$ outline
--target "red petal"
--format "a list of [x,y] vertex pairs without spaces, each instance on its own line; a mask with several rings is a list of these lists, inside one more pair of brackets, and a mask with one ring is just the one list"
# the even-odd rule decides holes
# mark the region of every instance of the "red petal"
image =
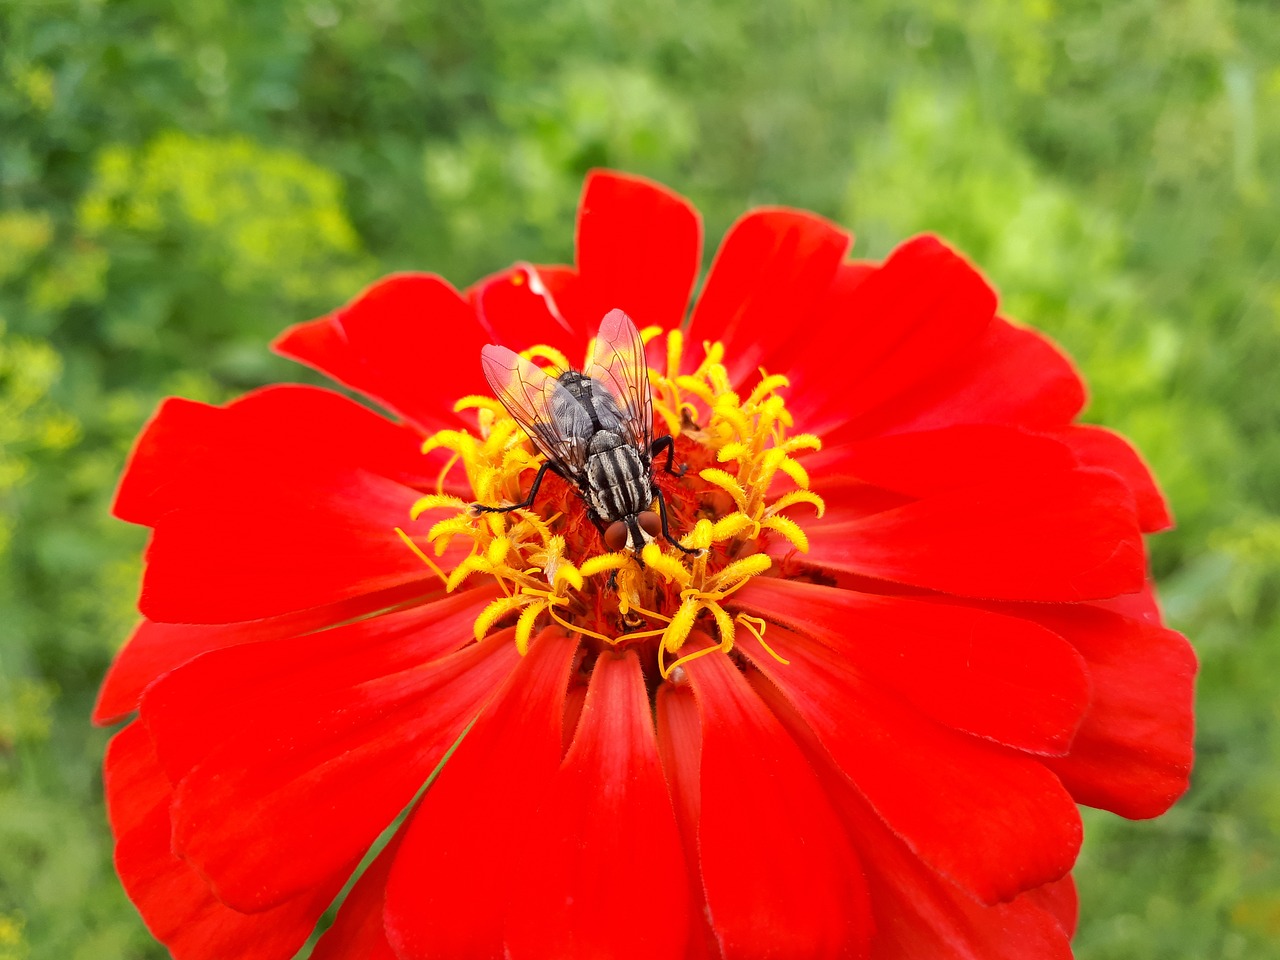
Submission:
[[1066,428],[1057,435],[1072,448],[1082,465],[1110,470],[1120,475],[1135,495],[1140,521],[1145,532],[1155,532],[1169,528],[1173,522],[1168,506],[1149,469],[1133,446],[1123,437],[1111,431],[1095,426],[1076,425]]
[[789,371],[805,340],[795,335],[799,327],[816,325],[815,310],[824,299],[851,241],[849,234],[824,219],[800,210],[764,209],[749,212],[732,226],[720,247],[694,310],[687,335],[688,342],[721,341],[730,347],[725,359],[732,383],[753,379],[762,364],[772,373]]
[[696,862],[696,832],[700,814],[700,798],[698,780],[701,758],[701,726],[691,689],[686,685],[663,684],[659,687],[656,705],[659,747],[666,778],[670,786],[677,819],[688,842],[686,848],[693,854],[692,860]]
[[162,403],[138,439],[128,461],[113,508],[115,515],[129,522],[153,526],[168,514],[220,493],[225,476],[240,474],[259,476],[283,469],[299,473],[334,464],[352,465],[411,486],[434,484],[437,468],[429,468],[420,451],[421,438],[411,430],[395,424],[338,394],[318,388],[292,385],[270,387],[247,394],[222,408],[173,397]]
[[876,929],[871,956],[879,960],[1071,960],[1069,944],[1058,919],[1042,908],[1043,900],[1024,894],[1007,903],[985,906],[928,868],[877,817],[849,782],[831,765],[825,749],[777,688],[763,680],[755,684],[761,695],[812,759],[849,832],[864,855]]
[[196,873],[170,850],[170,789],[142,725],[134,722],[113,738],[106,753],[104,779],[109,815],[116,842],[115,864],[122,883],[154,936],[167,946],[177,960],[221,960],[231,956],[247,960],[289,960],[302,945],[342,883],[310,891],[269,911],[248,915],[235,912],[218,901]]
[[1148,579],[1141,590],[1137,592],[1097,601],[1093,605],[1119,614],[1123,616],[1159,626],[1164,625],[1153,580]]
[[800,635],[778,629],[769,632],[770,645],[791,663],[779,665],[749,636],[740,639],[740,648],[781,690],[842,771],[889,826],[925,862],[988,904],[1008,899],[1022,891],[1062,877],[1074,863],[1082,836],[1077,808],[1055,777],[1038,762],[939,726],[880,690],[830,649]]
[[466,591],[435,602],[317,632],[214,651],[163,677],[144,693],[143,716],[152,727],[167,774],[176,783],[226,739],[254,730],[257,712],[277,710],[282,700],[306,700],[314,690],[361,683],[394,674],[447,655],[472,641],[471,625],[477,612],[499,592],[491,585],[482,590]]
[[[649,700],[638,658],[634,652],[618,657],[605,652],[595,662],[586,701],[573,743],[544,803],[527,827],[529,841],[513,864],[518,874],[506,926],[506,956],[515,957],[682,959],[688,937],[688,890],[685,865],[667,788],[659,762]],[[624,891],[647,891],[661,899],[661,922],[656,923],[653,897],[619,895]]]
[[140,607],[152,620],[183,623],[223,623],[257,619],[367,597],[363,610],[343,610],[349,616],[428,592],[435,579],[396,535],[418,493],[411,485],[427,481],[409,472],[423,461],[412,435],[339,396],[310,388],[283,388],[254,394],[222,410],[177,400],[165,406],[143,439],[121,490],[120,507],[124,517],[157,526],[149,551]]
[[1076,463],[1068,446],[1052,438],[998,425],[960,425],[939,430],[891,435],[827,447],[805,458],[805,467],[825,492],[828,478],[835,482],[848,475],[881,488],[916,497],[925,497],[967,486],[1005,481],[1029,483],[1042,474],[1071,469]]
[[709,922],[703,891],[697,833],[701,807],[700,802],[699,773],[701,760],[701,724],[692,690],[688,684],[663,683],[658,688],[655,707],[659,752],[674,808],[685,855],[684,859],[688,873],[689,914],[691,940],[686,960],[723,960],[719,945]]
[[557,313],[575,333],[579,339],[574,342],[583,344],[597,333],[603,316],[592,302],[592,293],[575,267],[545,265],[538,268],[538,276],[545,287]]
[[926,382],[953,361],[957,352],[979,338],[994,316],[996,301],[994,292],[971,266],[934,237],[922,235],[902,245],[880,267],[851,288],[845,301],[828,303],[832,323],[804,340],[808,352],[795,358],[794,413],[807,430],[839,434],[863,416]]
[[587,178],[579,210],[577,233],[577,269],[583,288],[581,310],[587,311],[592,332],[609,309],[622,308],[640,329],[652,324],[668,328],[681,325],[700,266],[701,222],[696,210],[682,197],[649,180],[605,171],[593,171]]
[[[536,344],[549,345],[564,352],[574,362],[579,362],[589,336],[595,334],[576,331],[561,313],[551,291],[543,281],[542,269],[529,264],[518,264],[506,270],[479,281],[467,293],[480,321],[494,341],[518,352]],[[545,268],[551,270],[566,268]]]
[[1047,762],[1078,801],[1136,819],[1155,817],[1163,813],[1186,791],[1193,758],[1195,653],[1182,635],[1161,626],[1092,607],[1030,607],[1021,613],[1045,624],[1075,645],[1086,660],[1094,696],[1068,755]]
[[696,695],[702,722],[700,850],[708,913],[724,954],[732,958],[866,956],[871,933],[866,889],[858,860],[805,758],[729,658],[717,654],[688,662],[686,669]]
[[301,478],[265,477],[256,485],[247,478],[216,501],[192,504],[165,517],[152,535],[139,605],[144,616],[164,622],[223,623],[258,619],[364,597],[370,610],[438,589],[440,583],[395,534],[395,527],[405,524],[418,491],[363,471],[355,470]]
[[441,277],[423,274],[397,274],[378,281],[349,304],[320,319],[292,326],[273,343],[275,351],[320,371],[394,411],[429,432],[458,423],[450,410],[460,396],[487,393],[478,357],[486,338],[469,304]]
[[965,596],[1046,601],[1072,601],[1108,597],[1140,590],[1145,580],[1145,556],[1130,491],[1113,473],[1078,469],[1043,475],[1033,484],[990,483],[941,494],[866,518],[842,521],[833,511],[823,520],[805,524],[811,547],[808,560],[820,566]]
[[385,933],[384,914],[385,892],[388,875],[399,848],[400,834],[397,834],[362,875],[344,900],[335,917],[333,925],[321,936],[308,960],[397,960]]
[[559,768],[563,700],[577,640],[549,630],[537,636],[529,652],[467,735],[410,819],[387,888],[386,918],[389,938],[398,956],[416,958],[498,957],[503,954],[502,929],[509,897],[519,892],[512,889],[512,851]]
[[99,693],[92,720],[97,725],[111,725],[136,710],[143,690],[155,679],[206,652],[229,646],[300,635],[349,618],[330,608],[320,608],[267,620],[211,625],[169,624],[142,620],[110,666]]
[[1082,657],[1062,638],[1035,623],[982,610],[759,577],[734,596],[734,602],[816,637],[880,683],[899,693],[921,712],[951,727],[1025,751],[1060,755],[1066,753],[1089,701],[1089,685]]
[[266,909],[342,870],[347,873],[411,798],[518,660],[509,636],[501,634],[443,659],[422,662],[470,641],[470,627],[480,603],[434,627],[428,615],[392,616],[308,637],[233,648],[206,655],[152,686],[143,700],[142,714],[157,743],[167,773],[177,784],[173,811],[175,848],[210,880],[219,898],[240,910]]
[[1058,428],[1069,424],[1085,405],[1085,388],[1070,361],[1047,339],[1033,330],[1017,327],[997,316],[971,348],[958,354],[943,371],[856,425],[858,435],[933,429],[963,423],[1001,423],[1036,430]]
[[1018,902],[1025,901],[1035,905],[1055,917],[1067,937],[1073,936],[1077,926],[1079,910],[1077,890],[1072,876],[1069,874],[1060,880],[1028,891],[1018,898]]
[[1069,936],[1056,915],[1026,894],[1012,901],[988,906],[979,904],[958,888],[928,870],[882,829],[872,842],[870,827],[861,835],[866,857],[875,859],[869,874],[877,933],[873,946],[872,960],[1072,960]]

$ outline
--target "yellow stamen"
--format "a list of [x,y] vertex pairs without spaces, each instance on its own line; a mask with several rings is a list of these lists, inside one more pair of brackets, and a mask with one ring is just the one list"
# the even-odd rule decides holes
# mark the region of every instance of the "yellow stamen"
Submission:
[[525,598],[518,596],[508,596],[495,599],[488,604],[476,619],[474,626],[474,634],[477,641],[483,638],[497,621],[518,609],[525,603]]
[[765,651],[778,662],[784,665],[789,665],[790,661],[774,651],[764,639],[767,622],[761,618],[748,615],[740,612],[735,619],[745,627],[754,637]]
[[690,575],[688,569],[675,557],[663,553],[657,543],[652,542],[645,545],[641,554],[644,564],[669,580],[684,584],[689,582]]
[[536,601],[526,606],[518,619],[514,638],[518,651],[522,656],[527,653],[535,621],[542,611],[549,608],[550,604],[545,601]]
[[558,349],[542,344],[538,344],[520,353],[525,358],[535,362],[539,359],[549,361],[550,365],[558,372],[570,370],[572,366],[567,357]]
[[470,409],[488,410],[496,417],[502,416],[504,412],[500,402],[493,397],[480,395],[467,395],[456,401],[452,410],[457,413]]
[[760,527],[774,530],[783,535],[798,550],[802,553],[807,553],[809,549],[808,537],[797,523],[788,517],[782,516],[774,516],[765,519],[760,523]]
[[721,645],[710,645],[678,659],[669,665],[662,665],[660,652],[660,673],[664,679],[669,679],[674,671],[689,662],[703,656],[717,652],[726,652]]
[[447,584],[448,578],[442,569],[414,543],[412,539],[399,527],[395,527],[395,531],[401,539],[417,557],[437,575],[443,582]]

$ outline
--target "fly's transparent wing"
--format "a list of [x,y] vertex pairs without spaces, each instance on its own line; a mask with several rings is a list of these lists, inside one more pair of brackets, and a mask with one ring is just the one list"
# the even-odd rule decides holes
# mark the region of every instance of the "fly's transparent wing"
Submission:
[[592,434],[592,424],[589,414],[567,389],[528,360],[502,346],[488,345],[482,349],[481,359],[483,371],[496,397],[525,431],[538,449],[546,458],[563,467],[570,476],[576,479],[584,476],[588,441]]
[[616,401],[623,416],[623,425],[630,443],[648,452],[652,437],[652,401],[647,362],[643,340],[633,321],[620,309],[613,309],[604,317],[587,362],[584,373],[603,385]]

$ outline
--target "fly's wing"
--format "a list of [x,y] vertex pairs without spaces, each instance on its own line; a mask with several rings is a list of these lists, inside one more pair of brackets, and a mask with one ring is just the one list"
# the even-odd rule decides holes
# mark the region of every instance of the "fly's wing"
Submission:
[[652,428],[652,400],[644,342],[632,320],[621,309],[613,309],[605,316],[583,372],[603,385],[616,401],[623,416],[623,424],[629,441],[647,453],[651,442]]
[[547,459],[563,467],[574,479],[584,475],[588,440],[592,433],[591,419],[587,412],[567,389],[528,360],[502,346],[488,345],[482,349],[481,359],[483,371],[495,395]]

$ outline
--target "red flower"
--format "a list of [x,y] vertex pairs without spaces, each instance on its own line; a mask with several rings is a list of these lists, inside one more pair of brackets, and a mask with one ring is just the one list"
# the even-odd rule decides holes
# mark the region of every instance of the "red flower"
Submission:
[[[105,681],[95,716],[102,724],[139,714],[110,744],[105,781],[121,879],[152,931],[181,960],[290,958],[381,836],[392,834],[351,890],[313,957],[705,957],[1068,958],[1082,802],[1135,818],[1159,815],[1185,790],[1191,759],[1192,654],[1183,637],[1163,627],[1146,579],[1142,534],[1169,526],[1165,505],[1142,461],[1117,434],[1074,423],[1085,393],[1069,362],[1041,336],[997,317],[995,294],[967,262],[930,236],[908,241],[880,265],[846,260],[850,236],[815,215],[773,208],[748,213],[726,237],[681,337],[700,257],[700,220],[686,201],[642,179],[596,173],[585,187],[575,267],[517,266],[459,293],[433,275],[391,276],[333,315],[289,329],[275,346],[391,411],[391,421],[334,392],[303,386],[266,387],[224,407],[166,400],[139,440],[118,493],[117,515],[152,528],[138,628]],[[649,328],[657,427],[673,431],[684,478],[654,472],[693,558],[653,543],[636,559],[606,552],[571,486],[550,477],[535,511],[472,516],[468,502],[520,499],[538,463],[481,378],[480,347],[491,340],[562,365],[579,360],[603,316],[617,306]]]

